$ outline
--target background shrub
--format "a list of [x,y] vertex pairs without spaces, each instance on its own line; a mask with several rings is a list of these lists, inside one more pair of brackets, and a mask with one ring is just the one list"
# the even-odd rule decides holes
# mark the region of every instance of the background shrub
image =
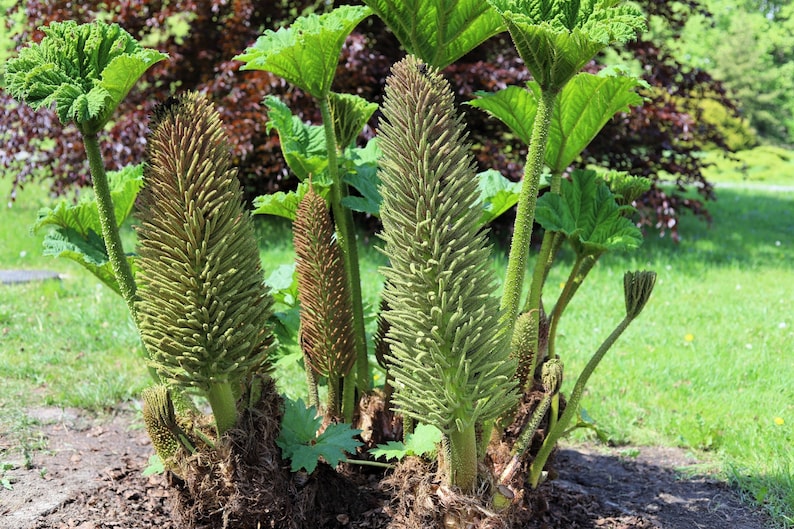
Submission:
[[[22,19],[21,30],[14,38],[15,43],[42,38],[38,27],[57,20],[89,21],[98,18],[115,21],[147,45],[168,53],[172,59],[153,67],[142,84],[129,95],[103,139],[102,148],[109,170],[142,160],[149,116],[154,106],[180,90],[206,91],[218,107],[228,132],[246,198],[296,187],[297,180],[290,177],[279,148],[277,135],[266,133],[266,116],[261,102],[265,94],[277,94],[303,119],[319,122],[319,112],[310,98],[264,71],[237,72],[241,63],[230,60],[253,42],[264,28],[276,28],[302,14],[329,7],[321,0],[284,0],[264,3],[251,0],[181,0],[167,3],[156,0],[88,1],[83,2],[31,0],[11,6],[6,24]],[[706,145],[725,147],[722,128],[698,117],[702,107],[684,104],[694,98],[710,97],[728,110],[735,109],[719,83],[702,70],[682,66],[657,43],[643,40],[630,44],[627,62],[637,58],[643,66],[642,77],[650,84],[645,105],[629,114],[617,115],[588,148],[582,163],[594,162],[652,178],[656,183],[639,204],[642,224],[677,236],[678,218],[685,209],[707,218],[704,202],[713,198],[712,188],[703,175],[703,159],[694,155]],[[28,138],[41,137],[55,125],[55,115],[47,110],[35,113],[0,91],[0,102],[7,111],[0,117],[0,139],[4,144],[0,164],[15,180],[11,196],[33,178],[50,178],[52,194],[59,195],[90,183],[77,129],[67,128],[55,141],[33,151]],[[403,55],[396,40],[376,17],[369,17],[346,42],[336,78],[335,90],[354,93],[380,104],[388,68]],[[511,84],[522,84],[530,78],[505,35],[491,39],[445,71],[461,103],[470,99],[476,90],[492,91]],[[522,177],[526,148],[499,123],[478,110],[463,105],[479,169],[496,168],[515,181]],[[668,2],[646,0],[641,2],[649,14],[667,22],[672,31],[680,30],[690,13],[703,11],[698,1]],[[684,196],[684,184],[699,184],[700,200]],[[509,214],[495,228],[498,234],[513,224]],[[378,112],[362,136],[373,137]],[[676,184],[672,191],[658,184],[661,179],[673,179]]]

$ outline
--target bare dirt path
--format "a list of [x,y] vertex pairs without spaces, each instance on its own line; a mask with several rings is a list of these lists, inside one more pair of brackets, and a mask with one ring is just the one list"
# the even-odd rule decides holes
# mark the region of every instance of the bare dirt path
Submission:
[[[168,491],[163,476],[144,477],[141,473],[152,451],[147,436],[136,413],[126,408],[102,417],[93,417],[79,411],[46,408],[29,412],[42,424],[42,431],[48,440],[48,448],[34,454],[30,468],[25,468],[19,460],[17,468],[5,472],[4,477],[11,482],[12,490],[0,489],[0,529],[146,529],[150,528],[179,529],[169,515]],[[708,476],[690,477],[679,470],[699,463],[683,450],[671,448],[642,447],[631,450],[628,458],[626,448],[618,450],[588,445],[565,446],[558,456],[559,479],[545,485],[547,493],[538,506],[537,523],[527,529],[603,529],[765,529],[770,526],[765,516],[740,501],[734,490]],[[14,450],[0,438],[3,460],[10,460]],[[345,527],[372,527],[351,521]]]

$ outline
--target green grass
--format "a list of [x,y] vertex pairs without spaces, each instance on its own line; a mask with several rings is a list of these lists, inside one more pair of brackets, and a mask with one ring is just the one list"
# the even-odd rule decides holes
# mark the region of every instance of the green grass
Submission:
[[794,151],[772,146],[761,146],[752,149],[738,152],[728,157],[720,151],[713,151],[704,153],[704,160],[711,165],[704,170],[704,174],[709,181],[719,184],[724,184],[748,186],[777,186],[794,188]]
[[[694,450],[755,501],[765,505],[782,527],[794,527],[794,458],[791,451],[794,423],[794,367],[791,344],[794,340],[794,193],[719,188],[712,227],[690,217],[682,219],[680,244],[651,233],[642,248],[633,254],[604,256],[561,322],[557,348],[566,365],[566,385],[570,389],[580,368],[623,315],[622,274],[627,269],[655,269],[659,274],[657,288],[645,311],[608,354],[591,379],[582,405],[615,443],[676,445]],[[41,237],[26,232],[38,208],[48,201],[41,187],[33,186],[23,191],[13,208],[0,210],[0,268],[47,268],[63,273],[63,281],[0,287],[0,428],[1,435],[30,440],[30,430],[23,428],[26,406],[54,405],[101,409],[134,397],[149,383],[138,340],[121,299],[73,263],[40,256]],[[260,223],[257,228],[267,273],[293,258],[288,225],[280,222]],[[376,305],[381,283],[377,270],[384,257],[368,247],[362,266],[366,303]],[[296,397],[304,390],[294,346],[282,354],[283,389]],[[545,306],[552,307],[555,291],[566,274],[570,259],[565,253],[549,279]],[[10,182],[0,178],[0,195],[6,196]],[[502,270],[503,258],[496,258],[495,268]]]

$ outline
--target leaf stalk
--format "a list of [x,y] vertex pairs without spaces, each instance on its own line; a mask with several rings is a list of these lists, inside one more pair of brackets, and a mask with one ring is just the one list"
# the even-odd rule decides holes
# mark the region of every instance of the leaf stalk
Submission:
[[503,322],[511,331],[517,316],[523,286],[527,257],[529,252],[540,180],[557,91],[543,90],[539,101],[525,168],[524,181],[519,198],[516,215],[515,228],[510,250],[501,307],[504,311]]
[[84,133],[83,138],[86,153],[92,178],[98,212],[108,256],[122,295],[135,322],[137,323],[137,312],[135,307],[136,287],[131,268],[125,256],[116,219],[107,176],[101,154],[98,139],[96,133]]

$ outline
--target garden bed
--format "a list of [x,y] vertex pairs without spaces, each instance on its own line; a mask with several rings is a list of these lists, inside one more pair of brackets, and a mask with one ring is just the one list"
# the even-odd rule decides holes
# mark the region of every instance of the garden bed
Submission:
[[[143,477],[142,473],[152,449],[139,415],[126,407],[99,418],[77,410],[45,408],[29,411],[42,424],[41,433],[47,438],[47,449],[33,453],[30,469],[20,463],[17,468],[5,472],[4,477],[11,482],[12,490],[0,489],[0,529],[22,529],[179,528],[170,516],[169,491],[164,476]],[[722,529],[726,527],[762,529],[768,526],[768,519],[741,501],[735,491],[709,476],[694,475],[682,470],[694,468],[699,462],[685,450],[659,447],[611,448],[589,445],[564,446],[557,457],[560,478],[541,487],[543,493],[534,501],[537,521],[525,529],[580,528],[648,529]],[[356,520],[341,512],[337,518],[338,527],[381,529],[387,527],[389,507],[387,500]],[[11,455],[15,447],[3,446]]]

